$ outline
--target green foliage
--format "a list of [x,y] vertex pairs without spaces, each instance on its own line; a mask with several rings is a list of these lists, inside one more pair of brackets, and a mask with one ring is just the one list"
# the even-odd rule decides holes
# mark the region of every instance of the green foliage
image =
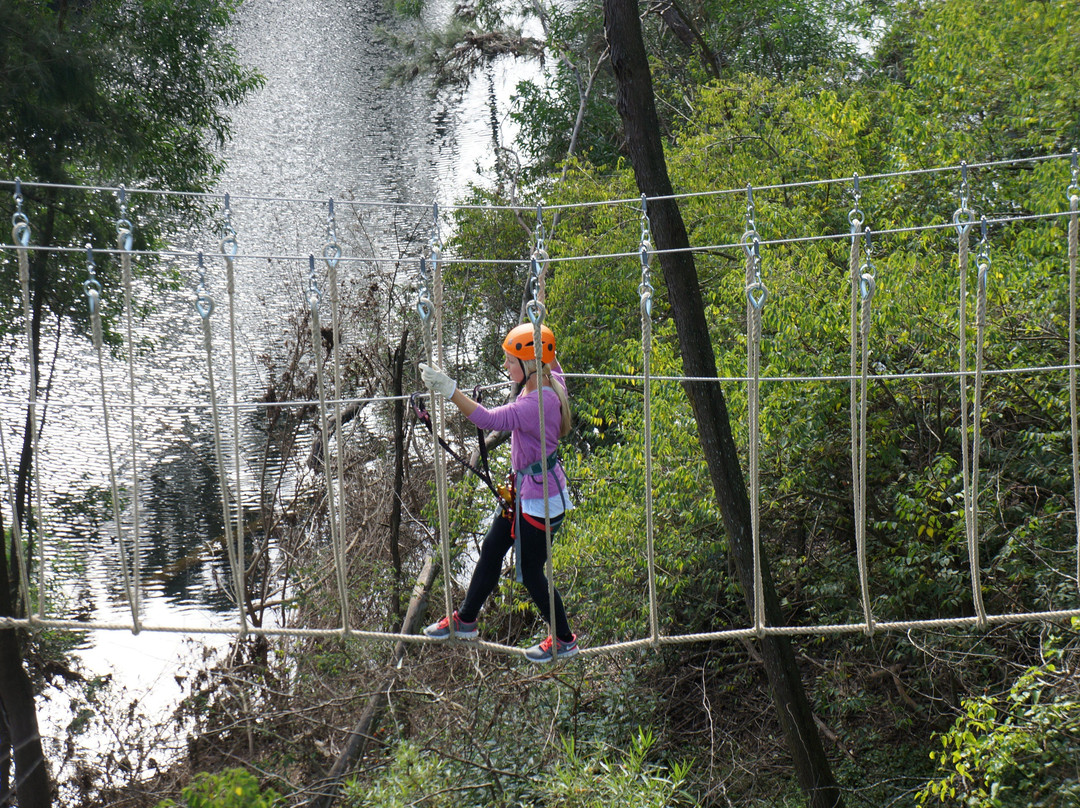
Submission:
[[451,772],[438,755],[423,753],[415,744],[404,742],[398,745],[390,765],[372,782],[355,779],[348,781],[343,790],[344,805],[348,808],[405,808],[420,803],[437,808],[449,808],[459,804],[453,792]]
[[[170,0],[108,1],[80,4],[53,4],[16,0],[7,4],[0,28],[1,102],[0,139],[4,173],[31,182],[127,185],[187,191],[207,191],[222,168],[219,148],[230,133],[228,108],[262,83],[257,74],[240,66],[224,33],[239,5],[231,0],[192,0],[180,14]],[[34,244],[52,247],[115,246],[119,200],[26,185],[23,192]],[[81,335],[90,333],[81,287],[86,265],[62,255],[35,253],[32,260],[32,305],[73,325]],[[206,215],[190,198],[130,194],[125,215],[133,223],[134,249],[161,247],[161,236]],[[118,339],[109,326],[119,310],[119,262],[98,256],[97,275],[104,287],[102,298],[107,342]],[[172,273],[141,259],[134,269],[151,284],[151,292],[175,283]],[[12,254],[0,262],[0,291],[8,299],[17,299],[17,278]],[[8,219],[15,209],[10,195],[0,198],[0,209]],[[6,331],[18,325],[6,312],[0,324]]]
[[1080,801],[1080,776],[1076,768],[1077,749],[1080,744],[1080,703],[1076,699],[1075,687],[1052,661],[1025,671],[1003,696],[984,696],[963,700],[962,711],[949,731],[940,735],[941,750],[929,753],[940,774],[918,792],[919,805],[966,806],[970,808],[1064,808]]
[[653,734],[646,730],[639,730],[631,745],[619,759],[603,754],[583,755],[571,739],[564,739],[564,761],[549,784],[551,798],[543,804],[559,808],[598,808],[617,805],[629,808],[674,808],[681,805],[689,806],[696,804],[682,789],[689,769],[690,763],[675,764],[669,771],[648,761],[648,754],[655,742]]
[[[683,789],[689,768],[689,763],[675,764],[669,768],[649,761],[655,741],[653,733],[640,729],[624,752],[583,754],[572,738],[564,738],[561,752],[550,764],[550,769],[534,772],[530,778],[533,784],[528,790],[534,794],[522,795],[510,804],[508,794],[502,793],[498,805],[545,806],[552,808],[598,808],[615,805],[631,808],[674,808],[696,804]],[[388,766],[372,782],[354,778],[343,788],[346,808],[405,808],[419,804],[441,807],[490,804],[482,784],[473,782],[474,775],[454,762],[419,748],[412,742],[404,741],[397,746]]]
[[[273,808],[284,803],[281,795],[271,789],[262,790],[257,779],[248,770],[236,768],[227,770],[219,774],[203,773],[197,774],[192,784],[181,791],[186,808]],[[158,808],[176,808],[177,804],[171,800],[166,800],[158,804]]]

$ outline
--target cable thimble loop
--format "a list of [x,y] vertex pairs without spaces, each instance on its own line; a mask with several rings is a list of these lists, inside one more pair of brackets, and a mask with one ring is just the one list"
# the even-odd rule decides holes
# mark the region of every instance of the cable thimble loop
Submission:
[[309,254],[309,284],[306,297],[310,308],[314,310],[318,308],[321,303],[322,295],[318,282],[315,267],[315,260],[313,254]]
[[1067,189],[1067,193],[1070,203],[1076,202],[1080,202],[1080,159],[1078,159],[1078,151],[1075,147],[1071,152],[1071,183]]
[[766,302],[768,297],[768,292],[767,288],[761,280],[757,279],[746,287],[746,294],[748,302],[753,309],[760,311]]
[[535,326],[542,324],[546,314],[546,307],[535,298],[526,304],[526,314],[531,323]]
[[102,286],[96,276],[96,265],[94,261],[91,245],[87,244],[86,249],[89,278],[83,283],[83,287],[88,299],[89,310],[91,315],[96,315]]
[[856,172],[853,176],[853,193],[854,203],[853,207],[848,214],[848,220],[851,226],[852,237],[856,237],[864,220],[864,215],[860,207],[861,196],[859,175]]
[[959,236],[962,236],[969,231],[975,220],[974,212],[968,207],[969,197],[968,164],[963,160],[961,163],[962,181],[961,186],[961,198],[960,207],[954,212],[953,221]]
[[23,198],[21,184],[21,180],[16,177],[13,198],[16,206],[16,210],[12,217],[12,231],[13,239],[20,247],[28,247],[31,234],[28,218],[22,210]]
[[199,280],[194,305],[198,313],[205,322],[213,312],[214,303],[206,288],[206,273],[203,252],[198,252],[198,266]]
[[337,241],[336,232],[336,224],[334,210],[334,201],[331,196],[328,201],[327,232],[327,243],[324,247],[323,252],[323,257],[329,269],[334,269],[342,255],[342,250]]

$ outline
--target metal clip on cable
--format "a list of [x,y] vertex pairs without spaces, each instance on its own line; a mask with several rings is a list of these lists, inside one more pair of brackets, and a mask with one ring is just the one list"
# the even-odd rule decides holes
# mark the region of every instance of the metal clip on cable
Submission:
[[203,252],[198,252],[198,264],[199,282],[196,292],[195,307],[199,315],[206,321],[213,312],[214,304],[213,300],[206,289],[206,273]]
[[984,294],[987,287],[988,275],[991,264],[989,252],[989,245],[987,232],[988,228],[988,223],[985,215],[981,217],[981,237],[977,259],[979,292]]
[[28,218],[22,210],[23,198],[21,184],[21,180],[16,177],[13,198],[16,206],[16,210],[12,217],[12,222],[13,228],[12,232],[14,241],[22,247],[28,247],[31,235]]
[[1067,190],[1067,193],[1070,203],[1076,202],[1080,203],[1080,159],[1078,159],[1078,151],[1075,147],[1071,152],[1071,183]]
[[416,309],[419,316],[424,324],[429,321],[433,312],[433,305],[431,299],[428,285],[430,278],[430,274],[427,265],[425,256],[421,255],[419,261],[418,284],[418,299]]
[[863,300],[869,302],[872,298],[876,289],[876,279],[874,275],[874,267],[871,258],[873,250],[871,241],[872,231],[868,225],[863,232],[865,248],[865,253],[863,265],[860,269],[860,293]]
[[852,239],[857,238],[864,220],[864,215],[860,207],[861,197],[859,176],[857,173],[853,175],[853,188],[854,206],[848,214],[848,220],[851,226]]
[[307,295],[307,301],[310,308],[317,309],[321,303],[322,295],[318,282],[315,267],[315,260],[313,254],[309,254],[309,285]]
[[83,284],[84,290],[87,296],[89,308],[91,316],[97,315],[98,304],[102,287],[96,276],[96,265],[94,261],[92,248],[90,244],[86,244],[87,266],[89,277]]
[[647,200],[645,194],[641,194],[641,233],[639,253],[642,270],[642,280],[638,289],[641,300],[642,315],[650,319],[654,288],[651,283],[651,276],[650,265],[652,252],[651,237],[651,225],[647,210]]
[[323,257],[329,269],[334,269],[342,255],[342,250],[337,241],[336,232],[336,224],[334,210],[334,202],[331,196],[328,201],[327,234],[327,243],[324,247],[323,253]]
[[230,196],[227,192],[224,196],[223,225],[223,237],[220,245],[222,253],[229,258],[235,258],[238,252],[238,244],[235,231],[231,221],[231,215]]
[[974,213],[968,206],[969,198],[968,166],[965,160],[961,164],[962,177],[961,192],[961,201],[960,206],[954,213],[953,220],[957,230],[958,236],[964,236],[975,222]]
[[117,242],[120,248],[125,251],[130,252],[133,247],[133,240],[132,225],[127,217],[126,190],[125,186],[121,185],[118,190],[119,216],[115,224],[117,231]]
[[747,197],[746,230],[743,236],[742,244],[748,258],[752,259],[754,271],[753,278],[747,285],[745,290],[748,302],[753,309],[760,311],[768,298],[768,291],[761,278],[760,238],[757,232],[755,219],[756,213],[753,197],[752,187],[747,185]]

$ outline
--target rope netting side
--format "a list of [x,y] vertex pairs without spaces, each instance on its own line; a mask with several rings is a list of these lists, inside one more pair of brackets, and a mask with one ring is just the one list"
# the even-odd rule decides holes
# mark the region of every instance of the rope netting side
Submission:
[[[851,385],[852,417],[852,468],[860,585],[864,622],[856,625],[824,626],[771,627],[765,624],[761,582],[762,566],[760,542],[760,501],[761,491],[759,450],[762,412],[760,400],[761,370],[761,314],[768,293],[761,279],[761,246],[766,243],[757,236],[753,221],[752,194],[748,212],[748,229],[741,244],[747,251],[746,291],[747,303],[747,366],[750,478],[755,560],[754,624],[752,628],[677,637],[659,637],[655,585],[654,530],[651,498],[652,488],[650,386],[653,380],[649,359],[651,351],[651,319],[643,307],[642,332],[644,363],[642,379],[645,391],[646,468],[648,504],[646,518],[650,611],[650,637],[639,641],[583,650],[585,655],[649,644],[663,644],[776,633],[799,634],[847,633],[867,630],[899,631],[973,625],[977,627],[1035,619],[1053,620],[1076,615],[1077,610],[1063,610],[1027,613],[1023,615],[988,615],[982,600],[981,566],[979,556],[978,497],[979,489],[981,412],[985,378],[996,371],[987,371],[984,366],[987,306],[986,297],[990,265],[986,218],[982,217],[983,237],[976,262],[978,279],[974,297],[975,323],[968,323],[968,277],[971,250],[969,235],[977,217],[967,207],[966,177],[962,201],[951,225],[956,227],[959,235],[957,248],[960,273],[959,311],[960,351],[958,371],[944,375],[957,375],[960,392],[965,514],[965,527],[975,616],[970,619],[954,619],[875,623],[870,604],[868,573],[866,566],[866,517],[867,427],[868,339],[871,323],[871,304],[875,282],[870,262],[869,229],[864,232],[865,256],[860,250],[860,238],[852,233],[851,279],[852,283],[852,360],[847,382]],[[1076,319],[1077,201],[1080,196],[1074,167],[1073,183],[1069,188],[1069,217],[1068,240],[1070,315],[1069,358],[1070,418],[1074,506],[1080,514],[1080,435],[1076,387],[1076,369],[1075,323]],[[336,504],[343,501],[341,495],[335,494],[333,476],[341,486],[344,482],[339,451],[337,472],[333,475],[328,474],[330,521],[339,576],[338,585],[343,603],[343,621],[341,629],[323,632],[301,629],[258,632],[319,636],[332,636],[350,632],[344,611],[348,589],[340,573],[345,568],[343,556],[344,530],[344,514],[335,517]],[[237,446],[237,467],[234,471],[237,488],[237,510],[236,533],[226,537],[240,609],[240,626],[213,633],[244,633],[246,625],[243,606],[243,527],[239,504],[240,473]],[[215,455],[221,474],[224,513],[227,533],[230,527],[228,482],[222,463],[216,394],[214,388],[213,359],[208,320],[210,311],[202,312],[197,301],[196,307],[203,319],[208,378],[215,435]],[[448,616],[452,613],[449,566],[449,525],[447,479],[444,460],[440,464],[441,448],[436,445],[436,492],[439,508],[439,525],[447,583],[446,602]],[[341,389],[341,371],[336,350],[340,341],[335,302],[332,327],[334,344],[334,402],[329,401],[320,378],[320,416],[325,430],[327,415],[332,410],[340,419]],[[435,319],[435,329],[439,336],[432,338],[430,322],[425,322],[425,343],[429,364],[438,350],[440,364],[445,365],[442,351],[439,282],[436,270],[436,303],[429,301],[429,315]],[[128,311],[129,377],[133,463],[137,467],[137,453],[134,384],[130,314],[130,298],[126,298],[124,308]],[[132,623],[123,628],[137,630],[169,630],[161,627],[155,629],[138,625],[138,571],[128,570],[125,576],[134,582],[128,594],[134,609]],[[136,255],[120,235],[117,246],[125,272],[125,295],[130,295],[130,260]],[[16,226],[13,235],[20,261],[20,279],[29,275],[22,268],[30,251],[28,229],[21,250],[18,246],[23,237],[23,231]],[[551,569],[550,517],[545,513],[547,529],[548,580],[552,606],[551,622],[554,629],[554,578]],[[235,417],[240,407],[235,388],[236,370],[236,351],[234,342],[232,350],[234,388],[232,406],[234,435],[239,435]],[[544,318],[541,314],[534,322],[537,351],[537,373],[541,374],[542,339],[539,330]],[[354,632],[356,636],[400,640],[402,635],[377,632]],[[229,273],[230,311],[233,294],[229,248],[223,241],[222,250]],[[974,369],[969,368],[969,327],[973,332],[976,344]],[[109,458],[110,472],[114,473],[110,429],[107,424],[104,437]],[[444,434],[446,418],[441,407],[433,407],[433,416],[439,418],[438,433]],[[24,624],[45,625],[44,604],[39,601],[39,619],[27,619]],[[520,653],[520,649],[509,649],[496,643],[478,643],[477,647]],[[1080,518],[1077,522],[1077,579],[1080,584]],[[316,319],[312,322],[314,347],[317,354],[318,340],[316,334],[321,331],[321,323]],[[331,289],[336,291],[336,268],[328,262]],[[41,490],[37,488],[37,517],[43,518]],[[24,280],[24,310],[29,313],[28,281]],[[120,539],[122,562],[131,552],[124,550],[126,537]],[[30,401],[35,399],[36,379],[32,379]],[[541,390],[540,418],[543,436],[543,398]],[[212,310],[213,304],[207,295],[200,300]],[[432,256],[437,270],[440,259],[437,250]],[[200,293],[204,293],[202,270],[200,259]],[[136,533],[134,558],[138,560],[138,537]],[[28,329],[27,340],[33,352],[33,338]],[[548,498],[547,479],[544,475],[544,498]],[[80,629],[102,624],[78,623]],[[121,529],[120,515],[117,511],[117,531]],[[648,279],[643,265],[643,288]],[[31,406],[31,422],[37,422]],[[328,436],[324,434],[324,446],[328,447]],[[182,629],[196,634],[201,630]],[[114,492],[114,512],[118,503]],[[65,621],[49,621],[62,625]],[[643,292],[642,307],[646,303]],[[28,574],[29,566],[21,574]],[[40,588],[44,592],[44,579]],[[425,641],[418,638],[410,641]]]

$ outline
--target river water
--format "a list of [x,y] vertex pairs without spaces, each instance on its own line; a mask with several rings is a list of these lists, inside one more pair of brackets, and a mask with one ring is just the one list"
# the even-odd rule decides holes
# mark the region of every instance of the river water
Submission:
[[[230,193],[231,219],[240,247],[236,267],[239,401],[259,400],[268,386],[263,356],[280,344],[283,318],[298,307],[309,285],[307,254],[320,256],[327,239],[327,197],[334,197],[338,240],[346,257],[415,255],[431,235],[431,202],[451,203],[490,166],[494,125],[505,142],[512,134],[505,107],[524,67],[508,62],[452,101],[433,101],[423,80],[406,87],[383,87],[384,74],[395,57],[379,42],[378,28],[400,25],[380,0],[248,0],[241,9],[234,40],[241,61],[263,73],[267,84],[232,112],[233,138],[223,152],[228,164],[219,188]],[[84,340],[64,334],[55,363],[47,423],[42,436],[43,479],[48,519],[47,571],[57,596],[47,616],[128,624],[132,618],[120,568],[109,490],[107,426],[119,484],[127,497],[137,477],[142,570],[140,618],[144,624],[194,628],[236,624],[226,593],[227,566],[220,553],[202,552],[223,530],[200,320],[190,304],[198,273],[195,260],[177,259],[185,287],[154,301],[157,309],[138,325],[137,338],[155,344],[136,361],[136,448],[132,450],[126,363],[106,357],[104,371],[109,414],[105,421],[96,356]],[[225,642],[157,632],[93,631],[77,652],[85,675],[106,675],[149,715],[165,715],[183,693],[183,678],[200,662],[203,645]],[[220,401],[229,398],[223,268],[220,259],[206,263],[206,287],[215,298],[214,337]],[[256,494],[264,435],[241,418],[241,501],[251,505]],[[55,754],[62,748],[71,711],[65,694],[49,689],[42,710],[42,731]],[[3,422],[9,459],[13,463],[24,409],[11,403],[26,396],[27,378],[16,372],[4,393]],[[178,249],[218,253],[220,232],[176,233]],[[420,25],[434,26],[452,12],[452,3],[435,4]],[[135,513],[128,500],[121,522],[130,543]],[[345,283],[358,265],[343,261],[339,270]],[[25,345],[17,341],[8,346],[17,366]],[[99,739],[90,738],[84,755],[93,760]],[[164,740],[159,759],[179,740]]]

